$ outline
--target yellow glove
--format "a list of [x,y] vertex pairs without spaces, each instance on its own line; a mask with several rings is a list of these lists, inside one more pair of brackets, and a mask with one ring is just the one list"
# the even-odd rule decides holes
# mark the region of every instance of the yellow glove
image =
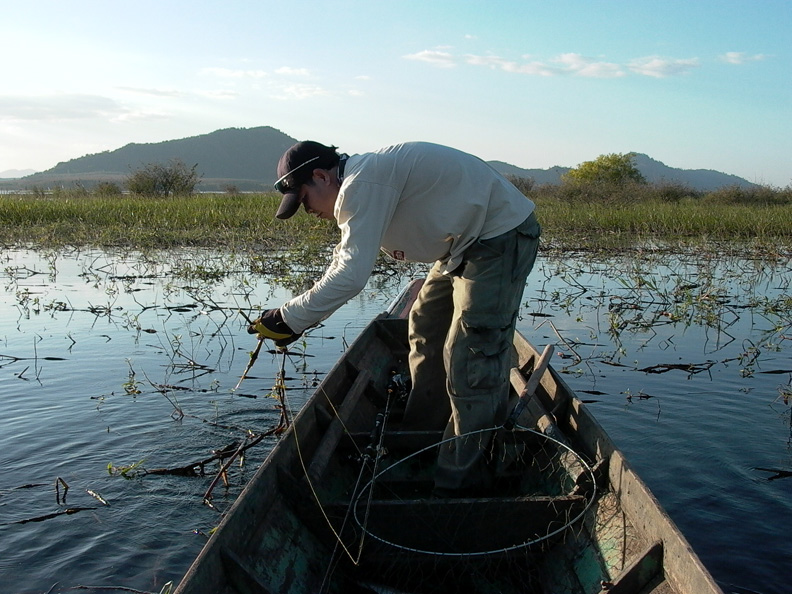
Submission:
[[279,347],[284,347],[298,339],[302,334],[295,334],[284,321],[279,309],[274,309],[270,310],[265,310],[260,317],[253,321],[248,327],[247,332],[250,334],[257,334],[259,339],[267,338],[271,340]]

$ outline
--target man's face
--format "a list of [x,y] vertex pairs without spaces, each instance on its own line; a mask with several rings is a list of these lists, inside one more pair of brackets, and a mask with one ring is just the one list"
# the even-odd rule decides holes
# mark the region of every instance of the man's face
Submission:
[[335,176],[330,171],[315,168],[311,184],[303,184],[300,190],[300,201],[307,212],[322,219],[334,219],[334,208],[340,187]]

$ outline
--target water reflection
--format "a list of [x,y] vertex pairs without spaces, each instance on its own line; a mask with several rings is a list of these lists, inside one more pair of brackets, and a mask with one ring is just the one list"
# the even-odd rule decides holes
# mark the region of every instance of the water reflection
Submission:
[[[0,332],[0,511],[0,576],[7,592],[64,591],[76,584],[118,585],[157,592],[168,580],[178,580],[220,518],[278,437],[267,433],[280,422],[279,402],[271,397],[278,370],[285,366],[287,405],[294,412],[365,324],[385,307],[417,269],[382,270],[362,294],[305,337],[285,360],[264,350],[246,380],[234,391],[256,342],[246,333],[244,316],[281,303],[322,271],[322,262],[291,272],[280,254],[257,258],[207,251],[173,253],[39,252],[20,250],[3,254]],[[639,257],[603,259],[578,254],[541,261],[531,276],[518,328],[539,346],[553,342],[559,354],[554,362],[630,459],[719,580],[770,593],[787,587],[779,568],[792,561],[792,548],[780,528],[792,520],[787,478],[767,479],[792,468],[790,449],[790,275],[787,265],[748,260],[645,253]],[[227,484],[214,487],[212,509],[201,501],[219,466],[214,451],[237,447],[251,436],[263,436],[259,444],[245,451],[245,464],[229,467]],[[146,474],[154,469],[181,469],[195,472]]]

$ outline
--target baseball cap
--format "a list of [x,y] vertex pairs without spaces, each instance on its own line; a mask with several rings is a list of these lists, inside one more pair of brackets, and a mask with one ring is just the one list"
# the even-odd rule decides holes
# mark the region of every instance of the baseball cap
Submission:
[[339,156],[334,146],[329,147],[314,141],[301,141],[289,148],[280,158],[277,169],[278,180],[274,183],[275,189],[284,195],[275,216],[280,219],[288,219],[296,213],[301,203],[299,195],[301,186],[311,180],[314,168],[329,169],[335,166],[339,160]]

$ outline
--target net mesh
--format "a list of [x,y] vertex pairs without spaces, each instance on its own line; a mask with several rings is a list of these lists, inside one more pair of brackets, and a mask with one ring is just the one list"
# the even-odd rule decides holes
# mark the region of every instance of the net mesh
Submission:
[[[591,468],[571,447],[538,431],[518,426],[512,432],[497,428],[450,438],[402,457],[396,451],[384,452],[374,475],[358,492],[354,500],[354,518],[364,537],[393,550],[420,556],[469,558],[507,555],[559,537],[582,518],[596,497],[596,486]],[[491,492],[474,497],[444,498],[432,495],[433,476],[440,447],[452,440],[472,438],[491,442],[489,465],[494,476]]]

